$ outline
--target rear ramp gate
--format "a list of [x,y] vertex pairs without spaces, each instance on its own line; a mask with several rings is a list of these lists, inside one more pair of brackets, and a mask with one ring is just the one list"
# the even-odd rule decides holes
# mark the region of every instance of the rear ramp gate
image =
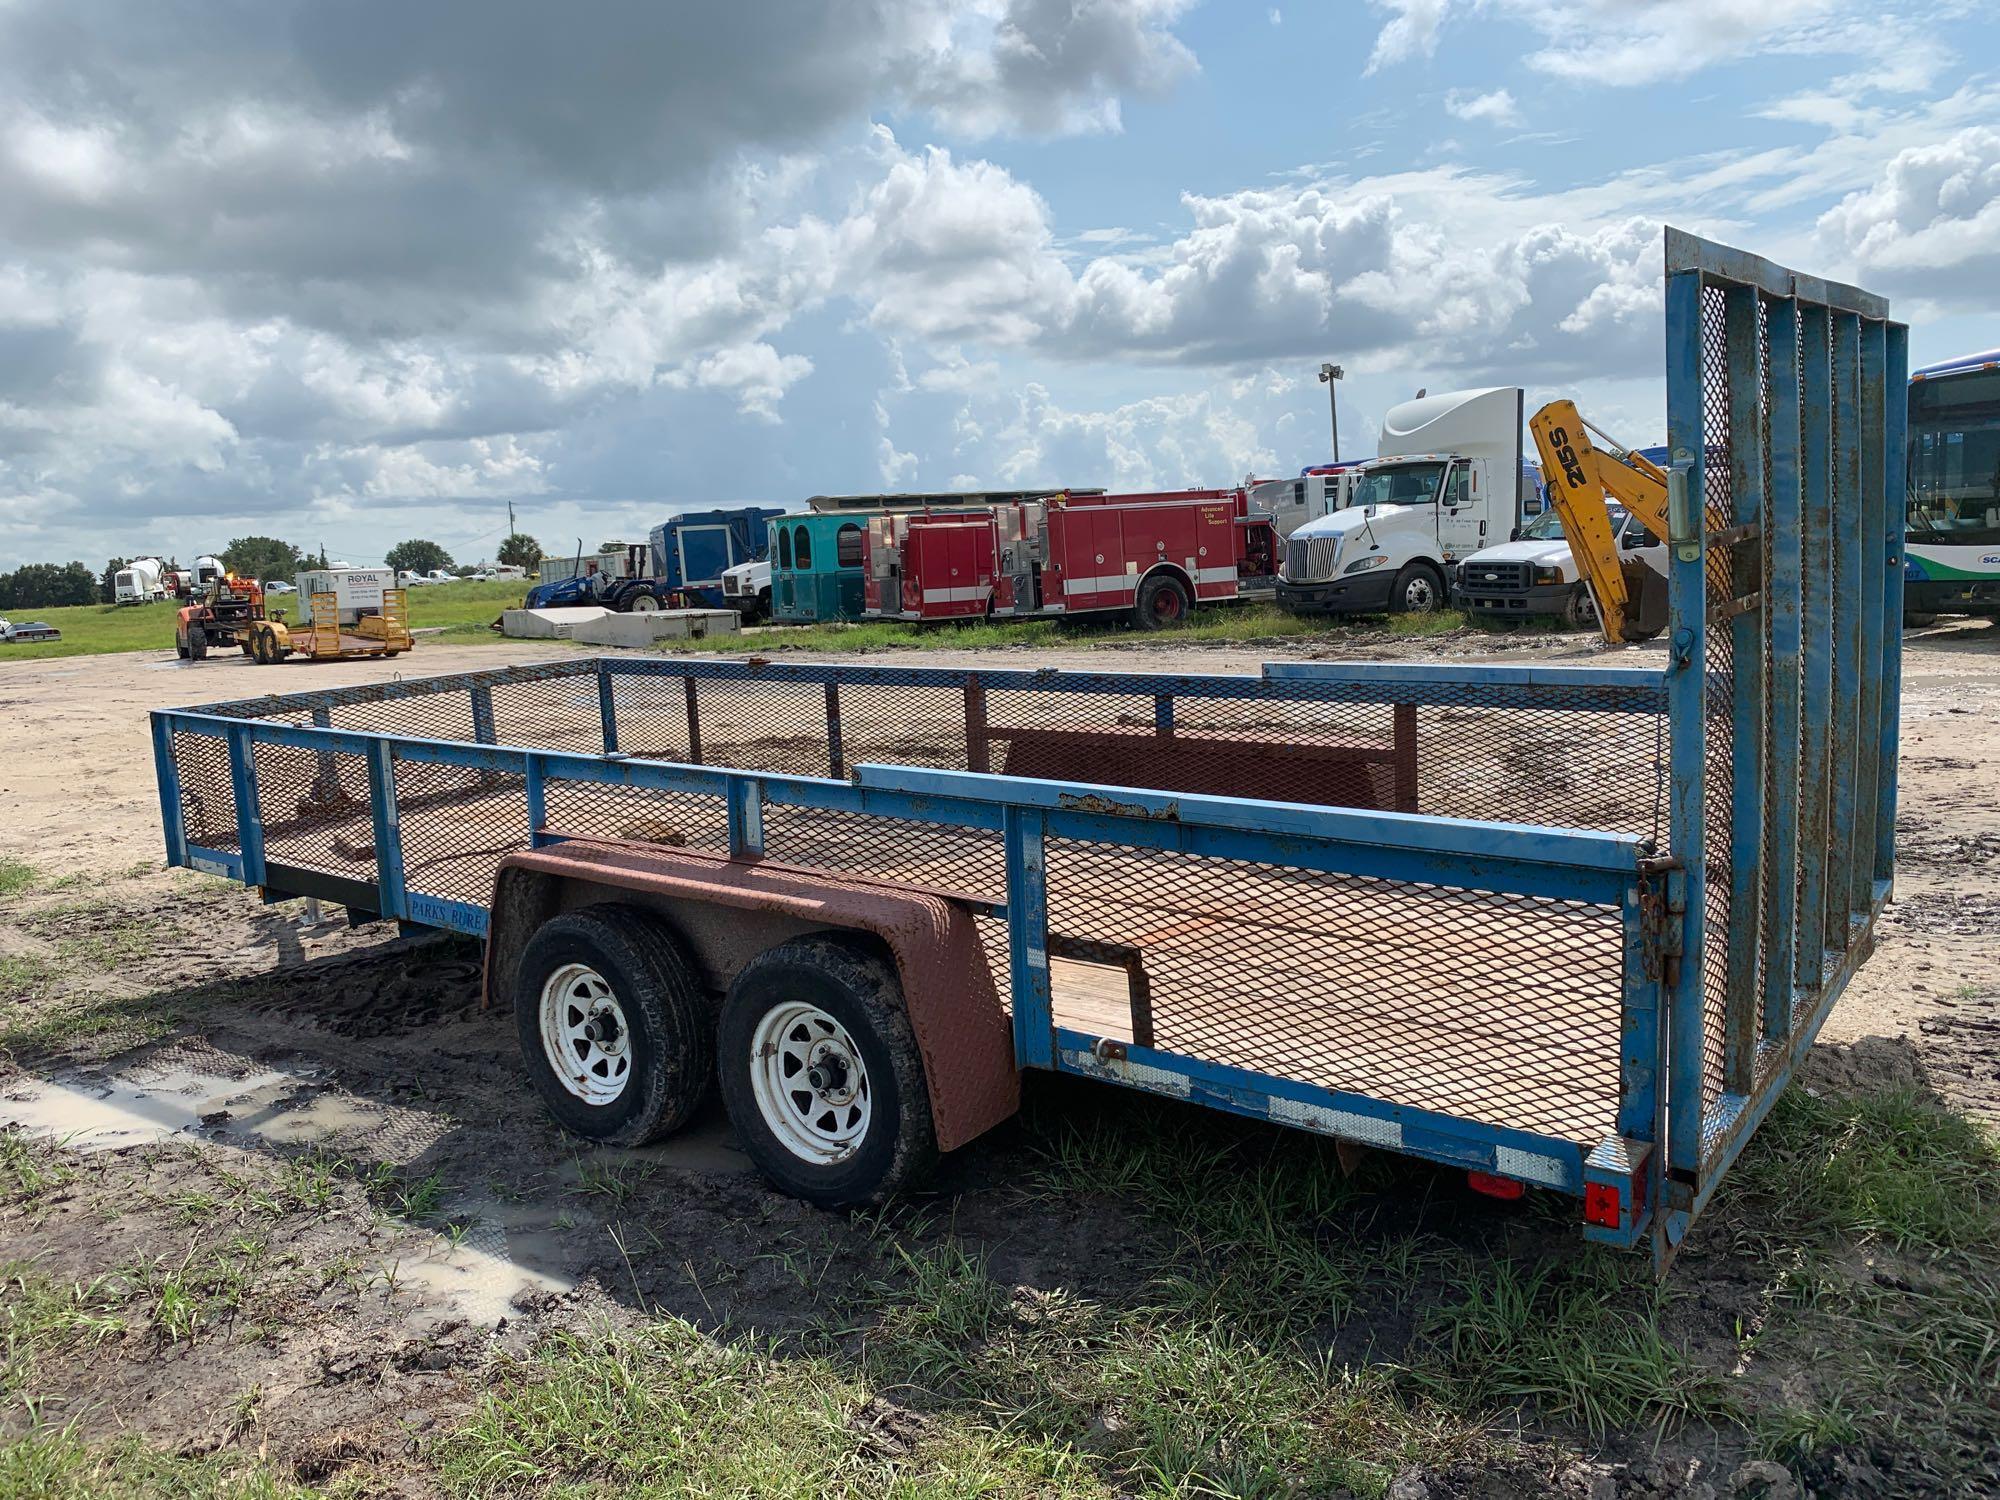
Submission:
[[1877,300],[1669,231],[1667,296],[1675,602],[1665,647],[1629,667],[1272,664],[1253,676],[955,669],[616,657],[255,699],[152,716],[169,859],[285,895],[317,895],[390,920],[485,934],[497,865],[509,854],[563,840],[656,845],[943,894],[969,913],[1010,1023],[1015,1064],[1088,1076],[1578,1196],[1587,1237],[1651,1249],[1664,1267],[1865,953],[1891,875],[1899,616],[1902,332]]

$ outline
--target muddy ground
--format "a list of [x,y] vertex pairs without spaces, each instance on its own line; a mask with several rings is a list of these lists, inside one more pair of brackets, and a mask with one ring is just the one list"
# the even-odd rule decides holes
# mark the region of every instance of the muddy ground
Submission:
[[[243,696],[248,665],[113,655],[0,668],[0,856],[33,868],[0,903],[0,1238],[4,1438],[63,1431],[79,1453],[136,1437],[149,1453],[370,1493],[540,1492],[551,1474],[618,1492],[615,1461],[529,1457],[492,1438],[493,1401],[549,1375],[552,1343],[684,1322],[764,1361],[753,1387],[800,1361],[838,1381],[842,1460],[890,1473],[961,1441],[1050,1444],[1074,1456],[1100,1492],[1182,1492],[1136,1459],[1128,1408],[1100,1400],[1070,1428],[1054,1395],[1002,1396],[908,1332],[975,1284],[1005,1309],[1063,1304],[1150,1316],[1192,1287],[1223,1309],[1262,1251],[1204,1243],[1204,1204],[1162,1211],[1158,1152],[1292,1189],[1329,1154],[1299,1137],[1045,1079],[1018,1120],[950,1160],[934,1192],[884,1215],[828,1216],[767,1191],[737,1151],[716,1107],[674,1141],[634,1153],[586,1150],[554,1130],[524,1086],[509,1017],[479,1011],[477,947],[323,923],[188,872],[161,871],[145,709]],[[1292,1472],[1290,1493],[1675,1495],[2000,1493],[2000,1423],[1985,1396],[1952,1385],[1971,1362],[1919,1368],[1848,1404],[1804,1313],[1786,1319],[1806,1260],[1890,1298],[1884,1317],[1921,1319],[1932,1263],[1901,1236],[1848,1230],[1808,1252],[1768,1235],[1770,1161],[1697,1230],[1663,1302],[1629,1279],[1566,1290],[1558,1320],[1636,1300],[1678,1353],[1672,1379],[1605,1375],[1607,1400],[1491,1380],[1435,1345],[1440,1327],[1462,1330],[1468,1277],[1536,1287],[1576,1248],[1574,1224],[1545,1205],[1498,1207],[1422,1166],[1375,1163],[1336,1190],[1338,1215],[1304,1195],[1281,1230],[1353,1279],[1318,1307],[1294,1268],[1233,1315],[1253,1361],[1308,1346],[1349,1372],[1381,1369],[1392,1406],[1349,1468]],[[2000,1120],[2000,627],[1959,623],[1906,638],[1898,889],[1875,955],[1829,1021],[1811,1085],[1829,1100],[1884,1090]],[[1349,656],[1549,660],[1596,654],[1577,636],[1394,638],[1362,631]],[[1141,643],[1114,653],[1121,669],[1240,670],[1268,653]],[[432,648],[414,664],[427,675],[544,657],[559,647]],[[1211,1493],[1285,1493],[1258,1484],[1209,1454],[1191,1469]],[[1064,1466],[1044,1485],[1010,1446],[995,1487],[1070,1494]],[[1106,665],[1099,651],[1000,653],[1009,663]],[[992,1307],[950,1359],[1003,1344]],[[316,686],[380,674],[367,663],[308,669]],[[824,1488],[869,1491],[844,1468]]]

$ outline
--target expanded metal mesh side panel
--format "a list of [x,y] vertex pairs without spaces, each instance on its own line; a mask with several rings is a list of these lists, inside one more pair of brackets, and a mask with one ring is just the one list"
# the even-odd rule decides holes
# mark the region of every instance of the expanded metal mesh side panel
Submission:
[[1047,850],[1051,951],[1065,938],[1136,949],[1145,974],[1149,1016],[1135,1016],[1128,975],[1119,968],[1054,958],[1050,964],[1056,1022],[1095,1035],[1130,1040],[1150,1023],[1151,1044],[1169,1052],[1484,1123],[1593,1144],[1612,1131],[1617,1107],[1622,933],[1615,907],[1306,871],[1291,867],[1052,839]]
[[361,754],[320,752],[283,745],[257,744],[253,751],[267,860],[373,883],[376,877],[367,762]]
[[769,805],[763,811],[763,845],[766,856],[775,860],[969,896],[997,903],[1006,901],[1005,847],[999,831],[797,806]]
[[968,723],[980,713],[980,696],[952,686],[844,684],[838,688],[837,699],[843,764],[872,763],[970,769]]
[[721,795],[605,785],[600,783],[560,780],[544,784],[544,802],[548,832],[561,836],[652,843],[709,853],[728,853],[729,843],[726,801]]
[[177,732],[172,735],[172,749],[180,790],[184,835],[190,843],[219,850],[234,850],[237,846],[236,805],[227,744],[222,736]]
[[[1703,1100],[1719,1099],[1723,1086],[1727,1030],[1729,937],[1731,918],[1730,873],[1734,857],[1733,804],[1735,646],[1728,625],[1712,623],[1707,633],[1703,818],[1707,883],[1704,908],[1703,1023]],[[1709,529],[1718,531],[1736,523],[1732,476],[1731,385],[1725,288],[1710,283],[1701,289],[1701,399],[1704,441],[1702,482]],[[1726,566],[1710,566],[1705,577],[1709,620],[1718,622],[1734,597],[1735,578]]]
[[614,709],[620,750],[627,755],[684,763],[691,760],[686,680],[678,677],[633,676],[620,674],[613,677]]
[[695,728],[699,738],[699,754],[688,757],[704,764],[790,775],[827,776],[829,756],[823,689],[817,685],[770,681],[697,680]]
[[495,741],[503,744],[587,754],[601,753],[604,749],[603,721],[597,678],[590,676],[496,684],[491,690]]
[[529,846],[529,831],[521,776],[477,768],[398,760],[395,764],[395,787],[399,812],[405,885],[410,892],[482,906],[491,899],[495,869],[504,855]]

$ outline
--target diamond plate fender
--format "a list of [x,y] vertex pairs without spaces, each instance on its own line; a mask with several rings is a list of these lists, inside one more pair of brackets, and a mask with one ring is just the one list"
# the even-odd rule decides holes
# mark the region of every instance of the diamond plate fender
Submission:
[[707,985],[719,994],[749,959],[782,940],[832,928],[868,933],[880,940],[894,959],[923,1063],[938,1145],[944,1151],[965,1144],[1016,1112],[1021,1092],[1010,1027],[968,907],[948,893],[923,891],[762,860],[749,861],[656,846],[572,839],[506,857],[496,871],[485,963],[485,1003],[507,1002],[521,954],[536,927],[562,911],[615,899],[655,909],[678,930],[704,968]]

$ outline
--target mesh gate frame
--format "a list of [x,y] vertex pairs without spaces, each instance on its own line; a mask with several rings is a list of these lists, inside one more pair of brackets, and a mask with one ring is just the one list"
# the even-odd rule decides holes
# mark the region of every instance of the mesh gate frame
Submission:
[[[1669,972],[1667,1211],[1654,1224],[1656,1259],[1668,1258],[1763,1118],[1873,944],[1873,928],[1893,885],[1903,582],[1907,328],[1889,320],[1887,300],[1670,228],[1665,232],[1668,437],[1670,468],[1670,699],[1673,848],[1680,864],[1668,904],[1682,912],[1678,970]],[[1726,547],[1734,566],[1708,574],[1709,555]]]

